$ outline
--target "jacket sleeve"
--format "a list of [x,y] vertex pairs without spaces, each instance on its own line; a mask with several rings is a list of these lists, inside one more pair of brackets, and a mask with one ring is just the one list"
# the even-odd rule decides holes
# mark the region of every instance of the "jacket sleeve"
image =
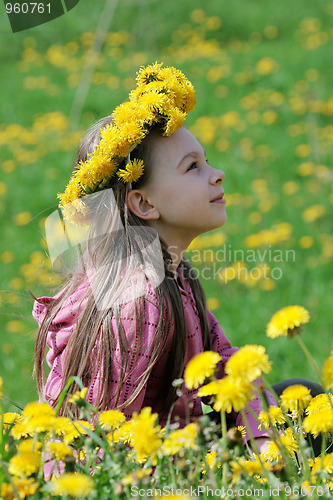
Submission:
[[[122,305],[120,309],[120,319],[126,341],[126,346],[125,359],[121,359],[118,325],[115,316],[112,316],[111,323],[114,334],[114,345],[112,348],[112,379],[109,389],[109,394],[112,398],[110,406],[118,408],[124,413],[127,419],[131,418],[134,412],[139,412],[145,404],[144,403],[145,397],[149,395],[151,382],[149,377],[139,394],[133,402],[123,409],[121,405],[128,401],[136,390],[144,374],[147,370],[156,344],[156,332],[159,320],[159,314],[155,292],[150,282],[147,280],[147,287],[144,301],[143,322],[143,329],[141,333],[141,346],[135,339],[135,334],[137,326],[135,316],[135,305],[133,300]],[[93,380],[92,385],[87,394],[88,401],[95,405],[99,386],[102,379],[102,366],[95,370],[97,380]],[[162,370],[162,366],[164,361],[163,355],[159,360],[157,369]],[[172,338],[172,327],[168,335],[167,346],[171,344]],[[124,380],[120,391],[118,390],[121,378]]]
[[[236,347],[233,347],[226,337],[214,315],[207,309],[207,317],[211,334],[212,346],[212,350],[218,353],[223,358],[218,365],[218,377],[223,378],[225,375],[225,364],[232,355],[240,349]],[[265,431],[258,428],[258,423],[255,417],[250,413],[250,409],[258,416],[262,409],[259,396],[257,392],[255,392],[255,398],[245,407],[244,412],[246,418],[251,432],[254,438],[263,437],[268,437],[268,435]],[[246,422],[244,422],[240,413],[232,412],[231,416],[236,419],[236,426],[244,426],[246,430],[246,434],[243,440],[246,443],[250,438],[247,428]],[[277,406],[274,396],[269,391],[265,390],[269,405]],[[260,378],[255,381],[256,385],[260,385],[261,383]]]

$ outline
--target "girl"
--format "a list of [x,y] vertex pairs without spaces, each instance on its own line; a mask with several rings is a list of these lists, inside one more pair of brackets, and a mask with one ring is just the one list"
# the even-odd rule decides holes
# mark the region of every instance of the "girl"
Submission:
[[[88,389],[86,399],[101,410],[115,408],[123,411],[127,418],[147,405],[159,414],[159,423],[164,426],[172,406],[171,422],[178,421],[181,427],[202,414],[201,400],[183,385],[182,396],[177,395],[173,380],[183,377],[185,366],[192,357],[206,349],[220,353],[219,376],[224,377],[224,364],[237,349],[229,342],[212,313],[207,309],[204,291],[197,276],[184,254],[191,241],[199,235],[224,225],[227,219],[223,187],[225,173],[209,165],[202,147],[193,135],[182,126],[188,112],[194,108],[195,100],[193,87],[180,71],[156,63],[138,72],[136,89],[131,92],[129,101],[117,107],[112,115],[101,120],[90,129],[80,145],[74,172],[64,194],[59,195],[68,233],[71,226],[89,229],[76,265],[65,287],[54,297],[42,297],[35,300],[33,315],[40,325],[35,351],[35,371],[40,399],[56,406],[61,391],[71,375],[77,375]],[[265,448],[268,435],[258,429],[255,419],[247,412],[251,430],[260,450]],[[44,384],[44,361],[46,345],[50,348],[46,358],[51,370]],[[258,397],[248,406],[258,414],[260,408]],[[60,410],[64,415],[70,406],[66,399]],[[240,415],[234,414],[235,425],[243,425]],[[267,393],[269,404],[276,404],[272,395]],[[79,388],[73,383],[69,393],[74,393]]]

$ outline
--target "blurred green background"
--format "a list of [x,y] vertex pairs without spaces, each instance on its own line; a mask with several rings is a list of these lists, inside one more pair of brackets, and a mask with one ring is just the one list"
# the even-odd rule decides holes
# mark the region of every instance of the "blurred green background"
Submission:
[[37,397],[32,372],[36,324],[31,317],[32,301],[28,289],[38,296],[51,293],[59,278],[50,265],[44,231],[45,218],[57,207],[57,192],[63,191],[68,182],[80,136],[93,121],[108,114],[126,98],[135,81],[136,72],[140,66],[157,61],[180,68],[195,86],[197,97],[196,109],[188,117],[186,124],[204,145],[211,165],[224,169],[228,222],[223,228],[201,236],[190,247],[188,254],[200,276],[205,268],[207,277],[201,280],[207,294],[209,307],[234,345],[257,343],[265,345],[274,366],[267,379],[272,382],[295,376],[316,378],[294,341],[284,338],[269,340],[265,335],[266,326],[274,312],[287,305],[300,304],[309,310],[311,319],[301,335],[320,366],[332,349],[332,257],[333,253],[332,214],[333,101],[332,82],[333,1],[242,0],[178,1],[161,2],[156,0],[111,2],[81,0],[77,6],[65,15],[44,25],[13,34],[3,4],[0,8],[1,98],[1,126],[0,207],[2,235],[0,245],[1,282],[0,287],[0,374],[4,381],[4,394],[21,406]]

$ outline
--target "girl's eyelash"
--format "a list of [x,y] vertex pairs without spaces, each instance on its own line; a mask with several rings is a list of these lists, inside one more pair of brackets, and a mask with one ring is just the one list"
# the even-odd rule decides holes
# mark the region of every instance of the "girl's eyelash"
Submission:
[[[190,170],[193,165],[197,166],[197,162],[193,162],[189,167],[187,170],[188,172]],[[205,159],[206,163],[209,164],[209,160],[207,159]]]
[[197,166],[197,162],[193,162],[189,167],[187,171],[189,171],[193,165],[196,166]]

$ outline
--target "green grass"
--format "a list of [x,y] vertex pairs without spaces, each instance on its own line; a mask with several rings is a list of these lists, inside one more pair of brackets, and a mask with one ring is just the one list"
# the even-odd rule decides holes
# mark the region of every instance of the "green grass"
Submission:
[[[212,165],[224,169],[226,176],[224,187],[226,194],[240,193],[242,197],[239,205],[227,199],[228,222],[222,230],[232,250],[245,249],[245,237],[283,222],[291,224],[291,234],[286,241],[271,246],[272,250],[295,250],[295,262],[281,262],[282,276],[269,291],[262,290],[260,281],[253,288],[236,280],[225,285],[216,280],[201,280],[208,297],[218,299],[219,305],[212,311],[233,344],[259,343],[265,345],[275,365],[269,376],[270,382],[296,376],[315,377],[293,341],[288,339],[268,340],[265,335],[266,324],[277,309],[290,304],[299,304],[309,309],[312,319],[303,332],[304,340],[320,365],[331,350],[332,314],[330,299],[332,292],[332,226],[330,214],[332,210],[332,171],[328,169],[332,161],[332,105],[319,111],[310,106],[311,100],[328,104],[332,89],[332,2],[299,0],[292,3],[269,0],[263,4],[254,0],[213,0],[204,5],[198,0],[187,2],[156,2],[149,0],[145,3],[121,2],[117,8],[109,32],[125,32],[129,34],[127,41],[118,47],[118,54],[106,43],[96,70],[102,78],[119,77],[119,85],[112,89],[104,83],[93,83],[74,132],[85,130],[91,122],[107,114],[126,97],[138,67],[158,60],[180,68],[193,83],[197,94],[196,110],[188,116],[187,125],[197,131]],[[79,135],[64,147],[63,140],[70,133],[65,129],[51,130],[52,118],[43,129],[36,128],[36,119],[58,111],[69,118],[76,88],[69,85],[68,78],[80,77],[87,50],[82,41],[83,33],[94,31],[102,13],[102,4],[92,7],[91,2],[81,0],[77,7],[64,16],[45,25],[23,32],[12,34],[3,10],[0,23],[2,74],[0,89],[2,97],[0,138],[2,162],[14,161],[14,170],[8,173],[8,163],[4,163],[1,172],[2,190],[7,189],[0,197],[2,236],[0,247],[1,279],[1,335],[0,339],[1,369],[6,395],[21,405],[36,398],[35,385],[31,377],[36,324],[31,318],[32,301],[27,289],[38,295],[51,292],[38,279],[40,265],[35,264],[36,278],[27,281],[21,267],[29,262],[34,251],[46,252],[41,242],[43,231],[42,219],[56,209],[56,192],[64,190],[73,164]],[[49,49],[66,46],[70,41],[77,44],[76,54],[62,58],[57,66],[50,60]],[[267,182],[266,200],[276,201],[268,211],[263,210],[252,182],[260,178]],[[257,112],[258,122],[252,122],[242,99],[256,92],[262,100],[252,111]],[[229,111],[237,111],[239,129],[223,127],[211,117],[219,118]],[[266,56],[278,63],[278,71],[265,75],[258,73],[256,64]],[[323,205],[326,213],[312,222],[306,222],[301,214],[312,205]],[[230,75],[215,81],[207,81],[207,74],[213,67],[223,65],[230,66]],[[214,125],[211,140],[204,142],[204,130],[198,130],[198,118],[205,116]],[[48,77],[45,89],[27,89],[28,78]],[[25,211],[31,212],[32,221],[23,226],[14,225],[13,216]],[[273,106],[263,98],[266,91],[279,91],[284,101]],[[298,166],[307,161],[315,163],[314,173],[305,177],[300,175]],[[278,118],[272,125],[262,123],[263,112],[275,109]],[[244,157],[242,146],[244,137],[252,141],[253,157]],[[324,42],[310,51],[305,47],[305,41],[317,36]],[[7,126],[18,123],[24,130],[10,140]],[[310,155],[301,159],[295,149],[303,144],[311,145]],[[210,29],[206,19],[217,16],[223,21],[218,29]],[[298,189],[294,195],[286,194],[283,185],[294,180]],[[301,248],[299,241],[304,236],[313,237],[313,245],[307,249]],[[277,36],[270,40],[265,34],[265,28],[272,25],[277,27]],[[269,146],[270,154],[266,159],[260,156],[257,146]],[[304,112],[295,111],[293,104],[295,97],[305,104]],[[219,139],[227,139],[230,147],[225,151],[218,151]],[[35,160],[26,164],[26,151],[38,151]],[[24,132],[31,131],[35,144],[25,144]],[[261,220],[255,224],[248,217],[253,212],[261,213]],[[300,135],[291,136],[289,126],[300,125]],[[22,283],[18,290],[13,289],[12,278],[22,278]],[[20,331],[7,325],[12,319],[20,322]],[[29,62],[27,48],[31,47],[37,55]],[[328,173],[321,177],[318,165],[326,165]],[[4,252],[12,252],[12,262],[6,263]],[[313,80],[309,69],[317,70],[318,79]],[[191,15],[195,9],[204,9],[204,14]],[[245,74],[246,82],[240,85],[239,74]],[[221,98],[221,85],[227,89],[228,94]],[[260,253],[269,248],[261,245]],[[219,267],[232,264],[224,261]],[[248,263],[249,270],[257,263]]]

